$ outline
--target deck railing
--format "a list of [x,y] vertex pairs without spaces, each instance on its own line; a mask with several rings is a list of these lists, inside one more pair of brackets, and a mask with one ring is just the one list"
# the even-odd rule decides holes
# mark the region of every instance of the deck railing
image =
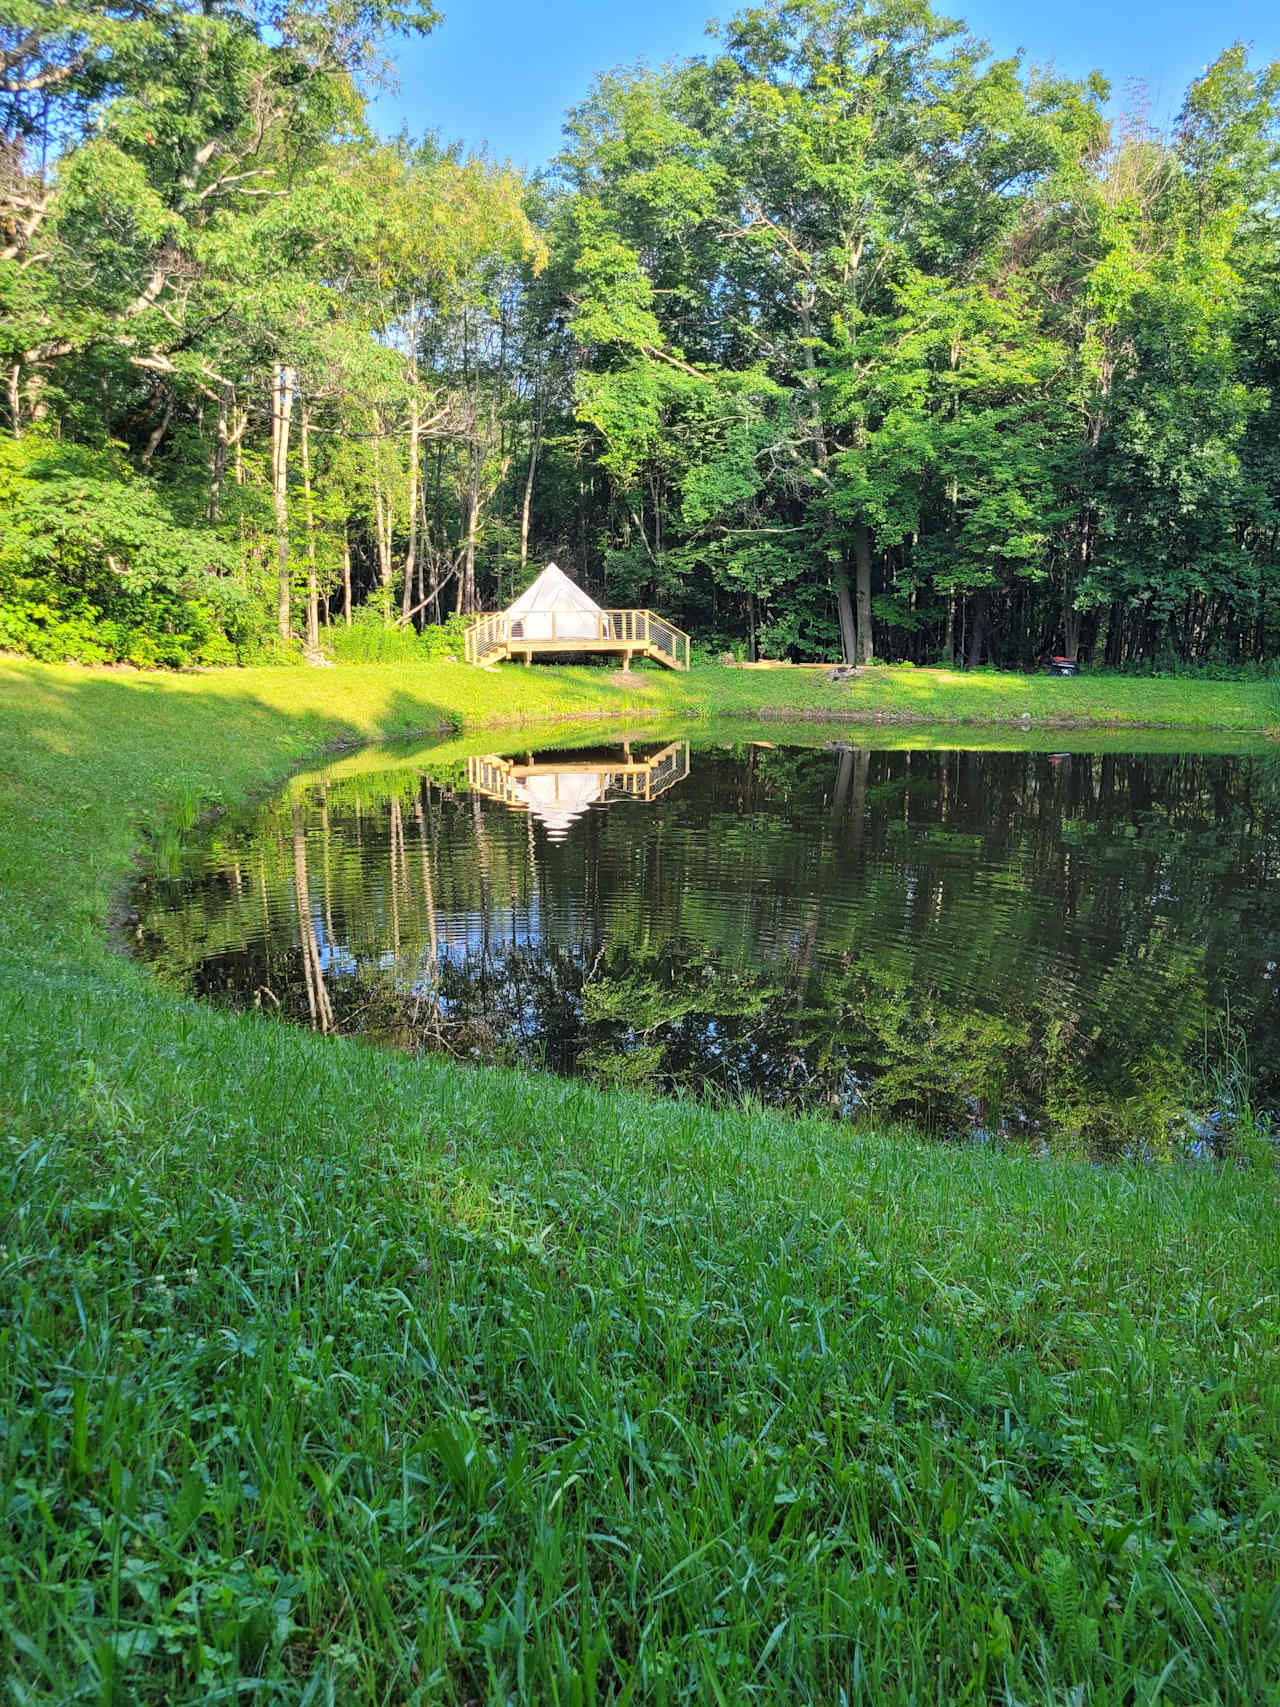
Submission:
[[587,775],[597,778],[603,797],[619,793],[648,802],[689,775],[690,756],[689,742],[674,742],[646,758],[632,758],[627,750],[622,757],[603,759],[597,756],[576,761],[568,757],[550,761],[524,763],[495,755],[473,756],[467,760],[469,787],[507,805],[522,808],[529,804],[520,789],[530,778],[545,776],[565,777]]
[[559,651],[643,652],[660,658],[678,670],[689,668],[689,636],[648,609],[609,609],[596,612],[593,634],[583,612],[539,613],[527,618],[512,618],[508,612],[486,613],[476,617],[463,638],[466,661],[481,665],[497,655]]

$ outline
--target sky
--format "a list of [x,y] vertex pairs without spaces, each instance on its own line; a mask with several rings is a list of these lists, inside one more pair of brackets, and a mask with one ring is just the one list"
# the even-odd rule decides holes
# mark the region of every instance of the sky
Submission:
[[[643,58],[653,65],[706,49],[705,24],[716,0],[639,0],[614,6],[594,0],[438,0],[445,22],[426,40],[393,43],[399,88],[375,101],[373,119],[383,131],[437,132],[521,166],[538,167],[557,151],[565,111],[586,96],[597,73]],[[1043,0],[1038,5],[1006,0],[971,0],[967,6],[935,0],[937,11],[962,18],[1002,56],[1023,47],[1031,60],[1076,77],[1099,68],[1113,83],[1113,107],[1124,105],[1127,79],[1146,82],[1152,120],[1164,123],[1176,112],[1186,85],[1237,37],[1253,45],[1258,62],[1280,58],[1280,4],[1275,0]],[[728,17],[737,6],[722,6],[719,15]]]

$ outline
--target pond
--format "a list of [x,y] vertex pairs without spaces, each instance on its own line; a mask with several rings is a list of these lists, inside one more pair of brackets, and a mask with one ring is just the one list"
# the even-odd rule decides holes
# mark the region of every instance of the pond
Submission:
[[602,1083],[908,1124],[942,1135],[1102,1156],[1213,1145],[1225,1070],[1245,1058],[1256,1097],[1272,1099],[1280,1076],[1280,783],[1269,755],[883,749],[811,735],[747,742],[648,732],[553,748],[519,735],[401,754],[368,751],[295,783],[281,798],[192,830],[137,894],[136,951],[187,991],[398,1047],[587,1076]]

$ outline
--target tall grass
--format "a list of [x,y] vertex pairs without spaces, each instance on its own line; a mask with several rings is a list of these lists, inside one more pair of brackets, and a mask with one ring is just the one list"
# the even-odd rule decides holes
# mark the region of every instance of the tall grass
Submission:
[[412,629],[387,626],[378,612],[363,608],[350,624],[337,623],[324,631],[323,648],[334,659],[345,664],[391,664],[409,666],[426,662],[427,653],[420,636]]
[[1210,1150],[1227,1156],[1235,1165],[1254,1168],[1266,1175],[1273,1175],[1280,1160],[1280,1135],[1276,1132],[1272,1112],[1258,1106],[1247,1038],[1227,1009],[1212,1035],[1206,1035],[1204,1055],[1201,1067],[1201,1104],[1206,1113],[1199,1123],[1197,1149],[1202,1153]]
[[[39,1703],[817,1703],[1256,1704],[1280,1699],[1280,1232],[1274,1177],[1232,1169],[1096,1170],[846,1133],[824,1123],[650,1101],[561,1082],[390,1056],[172,998],[103,945],[108,901],[155,804],[197,806],[264,786],[317,742],[375,727],[423,728],[445,692],[370,672],[262,673],[251,692],[209,677],[158,686],[26,668],[0,674],[0,885],[0,1535],[0,1674],[13,1701]],[[582,712],[587,698],[565,672],[562,707]]]
[[8,1152],[0,1169],[5,1317],[3,1476],[10,1543],[0,1625],[6,1668],[38,1700],[203,1701],[241,1692],[354,1701],[920,1701],[1262,1702],[1280,1690],[1280,1530],[1275,1199],[1232,1173],[1099,1172],[840,1135],[833,1127],[597,1095],[580,1086],[407,1062],[135,992],[87,1003],[84,980],[53,977],[4,989]]

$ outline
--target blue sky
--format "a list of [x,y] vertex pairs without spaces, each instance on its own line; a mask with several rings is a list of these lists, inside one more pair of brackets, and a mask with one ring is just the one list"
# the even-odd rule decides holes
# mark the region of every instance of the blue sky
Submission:
[[[523,165],[538,166],[557,150],[563,113],[586,94],[596,73],[643,57],[652,63],[705,49],[705,19],[718,13],[713,0],[649,0],[617,8],[591,0],[440,0],[446,22],[426,41],[395,44],[400,89],[375,103],[374,118],[383,130],[437,131]],[[1096,67],[1111,79],[1119,103],[1127,77],[1147,83],[1153,119],[1166,120],[1176,109],[1187,83],[1237,36],[1253,44],[1258,60],[1280,59],[1280,3],[1276,0],[1228,0],[1216,5],[1200,0],[1067,0],[1066,4],[1019,5],[1012,0],[974,0],[966,7],[938,2],[937,10],[962,17],[1002,55],[1022,47],[1037,64],[1052,61],[1064,74],[1081,75]],[[728,16],[736,7],[723,6],[717,15]]]

